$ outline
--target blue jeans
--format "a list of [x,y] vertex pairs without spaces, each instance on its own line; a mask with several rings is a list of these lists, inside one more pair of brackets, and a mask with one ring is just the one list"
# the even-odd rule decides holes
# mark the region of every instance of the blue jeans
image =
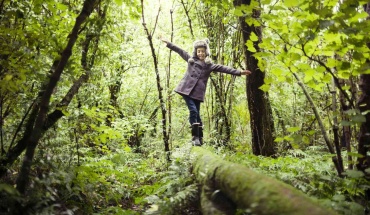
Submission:
[[200,105],[201,101],[194,99],[191,98],[185,95],[182,95],[186,103],[190,113],[189,116],[189,121],[191,125],[195,123],[202,123],[200,116]]

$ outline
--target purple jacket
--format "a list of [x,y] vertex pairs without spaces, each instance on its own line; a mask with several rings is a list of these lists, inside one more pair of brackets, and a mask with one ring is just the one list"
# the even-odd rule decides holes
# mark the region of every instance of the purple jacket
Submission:
[[242,75],[240,71],[229,67],[217,64],[212,64],[214,63],[207,64],[201,61],[200,61],[198,57],[189,55],[187,52],[178,47],[172,43],[167,43],[167,47],[177,53],[187,62],[189,58],[193,57],[195,63],[188,63],[187,71],[177,87],[174,91],[182,95],[186,95],[192,98],[203,102],[204,100],[207,83],[211,72],[214,71],[219,72],[226,73],[239,76]]

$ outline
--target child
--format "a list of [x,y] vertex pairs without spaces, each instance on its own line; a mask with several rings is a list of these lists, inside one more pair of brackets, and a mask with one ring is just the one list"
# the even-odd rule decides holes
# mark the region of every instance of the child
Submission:
[[183,97],[186,103],[190,113],[189,120],[192,130],[192,141],[194,146],[201,146],[203,143],[203,136],[202,121],[200,117],[200,103],[204,101],[205,93],[208,80],[212,71],[226,73],[238,76],[251,74],[251,71],[247,70],[238,70],[222,65],[212,63],[209,57],[210,55],[209,43],[208,39],[204,40],[199,40],[194,42],[194,49],[192,55],[183,50],[167,40],[161,37],[160,39],[167,44],[167,47],[180,55],[188,64],[186,73],[179,84],[176,88],[175,91]]

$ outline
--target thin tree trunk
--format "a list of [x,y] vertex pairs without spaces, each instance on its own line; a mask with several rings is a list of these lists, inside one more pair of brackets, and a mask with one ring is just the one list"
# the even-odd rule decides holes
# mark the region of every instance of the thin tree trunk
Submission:
[[[350,155],[351,149],[351,135],[352,137],[351,127],[347,125],[343,126],[342,127],[342,147],[345,147],[347,151],[348,169],[353,169],[354,165],[352,156]],[[341,111],[341,116],[343,121],[349,121],[348,116],[344,113],[349,110],[349,105],[346,104],[346,102],[345,98],[342,93],[340,93],[340,97]],[[345,81],[345,80],[341,80],[340,83],[340,84],[343,88]],[[352,86],[351,89],[355,88],[355,86]],[[352,96],[355,95],[353,92]]]
[[[171,76],[171,64],[172,54],[172,50],[170,50],[169,53],[168,63],[167,80],[166,85],[167,91],[167,95],[168,123],[168,134],[167,132],[168,137],[169,145],[171,148],[172,149],[172,107],[172,96],[170,84]],[[174,33],[174,29],[173,16],[174,9],[172,9],[170,10],[171,22],[171,34],[170,41],[173,42]]]
[[1,152],[0,156],[2,157],[3,156],[5,152],[3,140],[3,120],[4,122],[3,117],[3,100],[4,102],[3,96],[0,95],[0,136],[1,148]]
[[[142,24],[144,28],[150,46],[153,59],[154,66],[155,68],[156,80],[157,84],[158,96],[160,104],[162,116],[162,131],[165,150],[167,157],[167,161],[170,161],[170,153],[169,144],[167,132],[166,105],[163,95],[162,90],[163,92],[163,87],[161,86],[161,82],[159,73],[158,64],[158,59],[155,53],[155,51],[153,43],[152,38],[154,31],[156,27],[153,28],[153,32],[151,34],[149,31],[146,25],[144,13],[144,5],[143,0],[141,0],[142,18]],[[156,18],[158,21],[159,12],[158,10],[157,18]],[[155,26],[158,23],[156,22]]]
[[[258,60],[253,56],[254,52],[248,51],[244,45],[244,53],[245,53],[247,69],[249,69],[253,73],[247,77],[246,86],[248,106],[250,113],[250,122],[252,134],[252,146],[253,154],[267,156],[272,156],[276,154],[276,146],[274,134],[275,130],[273,120],[273,116],[268,93],[259,89],[264,83],[265,73],[260,70],[258,66]],[[259,40],[253,44],[258,53],[259,51],[258,43],[262,40],[262,27],[250,26],[245,22],[245,17],[240,17],[240,21],[243,38],[243,44],[246,44],[250,37],[253,31],[258,36]],[[249,0],[234,0],[234,5],[239,6],[243,4],[249,5],[251,1]],[[261,12],[254,9],[252,17],[259,18]]]
[[67,63],[69,59],[72,54],[72,49],[76,41],[78,36],[78,32],[82,24],[89,16],[92,12],[96,0],[85,0],[82,10],[78,17],[76,18],[76,22],[72,31],[69,36],[69,40],[66,47],[62,53],[60,61],[57,67],[51,76],[50,80],[42,97],[40,103],[40,108],[38,112],[33,131],[27,142],[27,147],[26,152],[19,175],[16,182],[18,191],[23,194],[25,193],[25,190],[28,183],[29,175],[35,150],[40,139],[42,135],[42,129],[45,122],[49,106],[50,99],[53,92]]
[[339,140],[339,134],[338,119],[335,113],[337,113],[337,105],[336,88],[334,80],[333,79],[333,84],[331,92],[332,94],[332,110],[335,115],[333,117],[333,123],[332,127],[334,138],[334,144],[338,161],[339,169],[340,167],[341,171],[344,171],[343,161],[341,152],[341,148]]
[[184,0],[182,0],[180,1],[184,9],[186,16],[188,20],[190,32],[193,38],[194,36],[192,24],[192,21],[190,17],[189,13],[191,10],[193,6],[193,4],[196,2],[193,0],[193,1],[189,7],[188,4],[190,3],[187,3],[185,4]]
[[[322,134],[329,151],[331,154],[335,154],[335,151],[330,141],[328,136],[324,125],[322,121],[316,106],[314,102],[309,94],[306,89],[303,83],[300,79],[297,74],[291,71],[293,75],[297,81],[298,85],[300,86],[306,97],[311,106],[312,109],[315,115],[315,117],[318,123]],[[339,157],[332,157],[332,160],[334,164],[337,171],[339,177],[340,176],[341,178],[343,171],[343,169],[339,163],[338,158]]]

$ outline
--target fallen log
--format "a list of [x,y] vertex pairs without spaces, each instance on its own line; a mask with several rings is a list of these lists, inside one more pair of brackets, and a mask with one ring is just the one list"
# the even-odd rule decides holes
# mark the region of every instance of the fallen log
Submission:
[[242,165],[222,160],[222,159],[205,149],[200,147],[193,147],[191,153],[193,165],[193,172],[198,182],[202,187],[201,200],[202,211],[204,215],[209,214],[238,214],[238,212],[250,214],[267,215],[333,215],[337,213],[330,209],[324,207],[317,201],[291,186],[278,180],[252,170]]

